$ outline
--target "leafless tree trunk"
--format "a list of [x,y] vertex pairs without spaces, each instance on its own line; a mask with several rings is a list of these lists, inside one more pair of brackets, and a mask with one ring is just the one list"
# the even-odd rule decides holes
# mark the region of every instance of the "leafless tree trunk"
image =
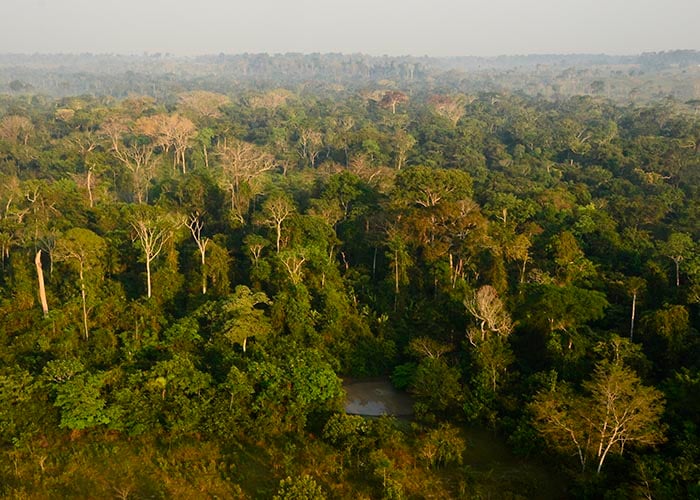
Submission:
[[41,303],[43,313],[45,317],[47,316],[49,311],[46,296],[44,279],[41,260],[41,249],[39,249],[35,256],[35,262],[38,280],[39,290],[39,296]]
[[630,338],[630,341],[634,340],[633,339],[634,326],[635,322],[636,308],[637,293],[636,290],[633,294],[633,298],[631,314]]
[[147,218],[149,217],[140,217],[133,220],[131,224],[136,233],[136,237],[139,241],[144,252],[145,258],[147,277],[147,295],[150,299],[152,295],[151,274],[151,263],[161,252],[164,246],[170,239],[177,224],[167,220],[163,217]]
[[202,294],[206,294],[207,288],[206,256],[206,248],[210,240],[208,237],[201,238],[201,231],[203,227],[203,223],[197,214],[192,214],[186,223],[198,247],[200,253],[201,259],[202,287]]
[[274,228],[276,232],[276,249],[278,255],[281,249],[282,227],[283,222],[294,212],[294,205],[289,199],[283,196],[277,196],[267,200],[263,207],[263,212],[268,216],[266,223]]
[[83,321],[84,330],[86,341],[89,337],[88,322],[88,317],[86,299],[86,289],[84,279],[84,268],[82,260],[79,263],[79,273],[81,292],[82,305]]

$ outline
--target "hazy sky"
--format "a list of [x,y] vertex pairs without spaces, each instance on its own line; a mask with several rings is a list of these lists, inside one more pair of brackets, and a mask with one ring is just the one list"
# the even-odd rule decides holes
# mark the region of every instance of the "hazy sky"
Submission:
[[361,52],[376,55],[483,55],[542,53],[595,53],[626,54],[675,49],[700,49],[700,0],[308,0],[0,0],[0,52],[110,52],[122,53],[167,52],[182,54],[262,52]]

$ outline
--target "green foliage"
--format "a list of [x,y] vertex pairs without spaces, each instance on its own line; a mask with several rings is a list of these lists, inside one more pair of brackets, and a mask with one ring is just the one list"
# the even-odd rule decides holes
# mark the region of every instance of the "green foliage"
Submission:
[[665,405],[661,392],[654,388],[642,385],[638,376],[620,362],[605,362],[598,364],[591,379],[584,383],[585,396],[578,394],[565,384],[560,384],[538,394],[530,408],[534,415],[536,428],[553,447],[561,451],[570,451],[578,457],[582,472],[586,470],[588,459],[592,460],[599,475],[609,454],[623,454],[626,448],[638,446],[652,446],[664,442],[664,428],[660,420]]
[[[697,497],[698,427],[696,402],[700,320],[698,109],[685,68],[655,69],[662,60],[691,65],[697,54],[670,54],[640,57],[644,71],[561,69],[561,62],[529,71],[530,58],[499,60],[499,64],[519,63],[516,71],[489,70],[489,79],[436,68],[429,59],[282,55],[222,56],[187,67],[188,79],[141,74],[152,58],[135,58],[134,71],[112,73],[107,87],[82,70],[78,79],[43,69],[9,69],[10,91],[81,89],[82,97],[0,96],[0,497],[228,498],[317,495],[339,498],[451,498],[488,496]],[[340,376],[387,377],[415,398],[414,431],[403,421],[345,416]],[[574,484],[547,462],[549,452],[579,457],[581,467],[603,468],[599,477],[577,476]],[[531,458],[527,467],[510,456],[491,468],[498,435]],[[40,309],[35,256],[39,248],[49,312]],[[191,213],[202,223],[193,242],[184,223]],[[628,416],[621,440],[609,433],[620,415]],[[489,425],[488,439],[472,439],[472,426]],[[677,97],[648,99],[660,89]],[[533,484],[563,484],[540,490]],[[114,96],[96,95],[109,86]]]
[[111,420],[110,412],[106,408],[106,402],[101,392],[104,382],[104,374],[96,374],[80,373],[57,385],[55,389],[56,393],[55,404],[61,411],[61,418],[60,427],[72,430],[82,430],[101,425],[109,424]]
[[426,208],[450,201],[457,201],[471,197],[472,180],[466,172],[458,170],[435,169],[422,166],[418,166],[404,169],[397,175],[394,195],[398,203]]
[[458,407],[463,398],[463,390],[460,381],[460,371],[455,367],[449,366],[445,361],[439,358],[426,358],[420,362],[416,370],[410,390],[416,399],[414,410],[418,418],[430,421],[436,417],[448,415]]
[[417,369],[417,364],[410,362],[396,366],[391,376],[391,382],[398,390],[404,390],[413,385],[414,380]]
[[219,315],[221,315],[220,333],[230,342],[241,345],[244,353],[245,351],[248,337],[262,338],[270,333],[270,324],[262,309],[255,308],[260,305],[269,305],[270,301],[263,292],[253,293],[247,286],[239,285],[232,296],[228,297],[221,302]]
[[336,413],[331,416],[326,423],[323,429],[322,438],[341,452],[350,465],[359,461],[361,453],[365,453],[374,448],[374,441],[370,435],[371,425],[364,417],[353,415],[349,415],[342,413]]
[[608,303],[603,293],[597,291],[584,289],[573,286],[538,285],[533,287],[530,296],[532,301],[528,306],[527,316],[529,321],[544,331],[554,332],[559,331],[572,331],[588,322],[602,318]]
[[324,500],[327,498],[322,489],[311,476],[306,475],[299,477],[288,477],[280,482],[278,491],[273,497],[274,500]]
[[459,429],[449,424],[443,423],[436,428],[429,431],[424,435],[419,438],[418,448],[419,452],[419,457],[430,467],[441,466],[452,464],[462,464],[462,456],[466,447],[464,439],[461,437]]
[[288,341],[280,343],[275,349],[285,348],[284,352],[278,352],[279,357],[261,361],[253,361],[249,367],[249,374],[256,389],[253,401],[253,409],[261,426],[273,434],[303,428],[312,413],[332,411],[337,409],[342,393],[341,381],[319,351],[301,347],[296,343]]

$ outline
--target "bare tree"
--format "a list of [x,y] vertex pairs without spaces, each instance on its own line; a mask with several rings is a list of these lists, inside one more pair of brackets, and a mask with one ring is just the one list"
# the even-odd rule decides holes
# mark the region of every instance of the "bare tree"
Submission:
[[408,157],[408,154],[416,143],[416,139],[410,134],[402,129],[398,129],[394,136],[395,165],[397,170],[400,170],[405,164]]
[[299,154],[307,163],[309,167],[314,167],[317,158],[323,147],[323,136],[321,132],[308,128],[303,128],[298,131],[298,138]]
[[35,255],[35,265],[37,274],[38,282],[38,286],[39,296],[42,308],[43,314],[46,317],[49,311],[48,306],[46,295],[44,279],[42,266],[41,259],[41,252],[40,248]]
[[286,269],[293,284],[298,285],[301,281],[303,276],[302,271],[302,267],[307,259],[303,251],[296,251],[286,250],[279,255],[280,260]]
[[94,205],[94,197],[93,192],[95,181],[94,171],[97,164],[89,160],[91,153],[96,150],[99,145],[99,139],[91,130],[76,135],[72,140],[82,158],[85,169],[85,176],[84,184],[88,193],[89,205],[92,209]]
[[248,100],[248,104],[253,108],[262,108],[272,112],[279,107],[284,105],[293,94],[289,90],[283,89],[274,89],[262,94],[251,96]]
[[203,228],[203,223],[199,215],[200,214],[191,214],[186,222],[186,223],[197,245],[200,254],[201,260],[202,286],[202,294],[206,294],[207,290],[206,254],[206,249],[208,244],[211,240],[207,237],[202,237],[201,232]]
[[275,167],[274,158],[253,144],[237,140],[223,142],[218,148],[218,155],[221,160],[222,170],[220,180],[221,184],[229,191],[231,203],[231,210],[235,218],[243,224],[252,198],[254,194],[254,182],[265,172]]
[[632,295],[631,315],[630,328],[630,341],[633,340],[634,330],[635,325],[637,300],[638,296],[646,287],[646,281],[642,278],[635,276],[628,278],[626,283],[626,287],[630,295]]
[[409,343],[409,348],[411,352],[427,358],[439,359],[441,356],[454,350],[454,346],[440,342],[432,338],[424,336],[413,338]]
[[152,295],[151,276],[151,263],[158,257],[165,245],[173,236],[175,231],[180,226],[180,221],[167,214],[158,214],[148,210],[141,210],[132,218],[131,225],[135,233],[134,240],[138,240],[144,253],[146,266],[147,280],[147,295],[150,299]]
[[186,173],[186,161],[185,154],[189,145],[189,141],[193,138],[196,132],[196,128],[193,122],[187,118],[183,117],[176,113],[172,115],[163,114],[155,116],[157,128],[153,132],[157,142],[167,152],[173,148],[173,166],[175,170],[179,164],[183,174]]
[[462,94],[446,95],[442,95],[434,95],[429,99],[429,103],[437,114],[446,118],[455,126],[466,112],[466,104],[471,104],[476,98]]
[[199,90],[185,92],[178,95],[180,107],[183,111],[189,112],[199,118],[217,118],[221,117],[221,107],[230,103],[230,99],[226,96],[221,94]]
[[10,115],[3,117],[0,121],[0,138],[9,142],[20,142],[26,146],[31,135],[34,130],[34,127],[30,119],[26,117],[18,115]]
[[263,223],[275,229],[276,235],[276,252],[279,254],[281,246],[282,228],[283,222],[295,211],[294,203],[286,196],[282,194],[275,194],[266,200],[263,206]]
[[469,328],[468,337],[471,344],[476,346],[477,342],[486,340],[490,335],[494,334],[502,336],[507,336],[512,332],[513,324],[508,313],[499,297],[495,288],[489,285],[485,285],[469,296],[464,302],[466,309],[473,315],[477,322],[478,326],[478,330]]
[[148,185],[154,174],[154,158],[155,148],[159,144],[154,140],[157,136],[157,121],[152,117],[142,117],[130,125],[120,118],[111,118],[102,124],[101,129],[111,143],[111,150],[114,155],[132,175],[132,192],[135,199],[139,204],[147,201]]
[[262,254],[264,248],[269,245],[269,241],[259,235],[255,234],[250,234],[244,238],[244,243],[251,255],[252,262],[254,267],[257,267]]

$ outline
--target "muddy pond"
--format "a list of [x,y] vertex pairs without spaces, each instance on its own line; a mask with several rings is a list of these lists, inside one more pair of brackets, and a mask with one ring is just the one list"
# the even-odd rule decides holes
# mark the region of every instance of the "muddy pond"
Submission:
[[413,402],[412,398],[405,393],[395,389],[387,379],[368,379],[364,380],[346,380],[343,385],[347,395],[345,406],[346,413],[367,416],[375,416],[388,415],[400,417],[407,417],[413,414],[412,406]]

